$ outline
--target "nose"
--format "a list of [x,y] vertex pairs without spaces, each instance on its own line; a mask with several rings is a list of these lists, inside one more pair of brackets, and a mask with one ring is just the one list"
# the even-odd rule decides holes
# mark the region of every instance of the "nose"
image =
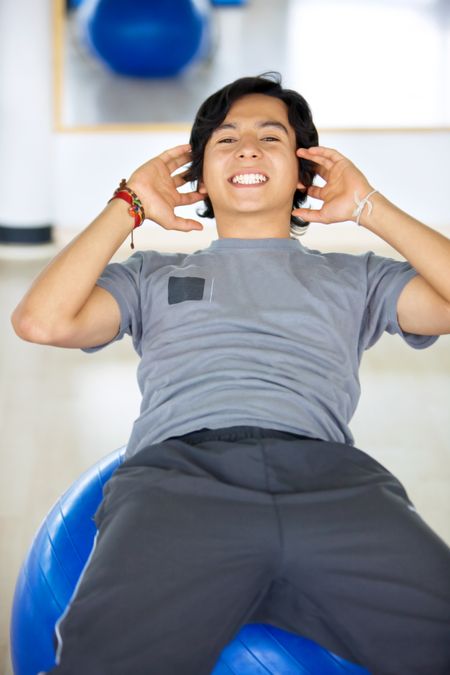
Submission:
[[253,159],[261,157],[261,151],[257,143],[254,139],[249,137],[241,138],[241,141],[236,149],[236,156],[241,159],[251,158]]

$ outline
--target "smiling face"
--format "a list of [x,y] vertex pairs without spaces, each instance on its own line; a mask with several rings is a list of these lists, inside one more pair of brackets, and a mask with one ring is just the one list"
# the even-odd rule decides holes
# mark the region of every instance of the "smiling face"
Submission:
[[245,96],[234,103],[221,125],[214,131],[206,144],[203,163],[203,179],[200,184],[200,191],[208,195],[213,205],[219,236],[255,237],[288,236],[294,194],[296,189],[303,187],[299,180],[298,158],[295,153],[296,147],[295,133],[289,122],[287,107],[280,99],[262,94],[253,94]]

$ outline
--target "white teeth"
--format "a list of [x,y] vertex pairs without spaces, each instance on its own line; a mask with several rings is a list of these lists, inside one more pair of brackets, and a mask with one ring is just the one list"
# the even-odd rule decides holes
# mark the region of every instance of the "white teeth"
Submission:
[[263,183],[267,181],[267,177],[261,174],[243,174],[241,175],[237,175],[232,178],[232,183],[237,184],[235,183],[244,184],[252,184]]

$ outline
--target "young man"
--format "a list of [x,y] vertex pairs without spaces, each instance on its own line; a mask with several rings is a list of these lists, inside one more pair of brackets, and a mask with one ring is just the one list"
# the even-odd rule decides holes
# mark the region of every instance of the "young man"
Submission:
[[[425,348],[450,329],[450,241],[391,204],[350,161],[335,150],[321,147],[305,99],[266,76],[239,80],[210,97],[198,111],[189,145],[170,149],[135,170],[120,195],[43,271],[16,310],[12,320],[19,336],[35,342],[94,350],[129,333],[141,358],[138,377],[143,396],[141,413],[133,427],[125,462],[108,482],[96,519],[99,530],[95,547],[68,611],[58,624],[57,674],[208,675],[223,648],[246,622],[266,622],[310,638],[377,675],[442,675],[450,673],[450,553],[447,545],[420,519],[398,479],[355,446],[348,426],[359,397],[358,368],[362,353],[386,331],[399,334],[411,347]],[[206,249],[191,254],[139,251],[122,264],[106,264],[140,218],[128,212],[127,189],[138,195],[146,216],[166,228],[187,231],[203,227],[198,222],[174,216],[174,207],[205,200],[207,215],[215,215],[219,238]],[[325,254],[308,249],[290,235],[309,219],[328,224],[351,220],[379,235],[407,259],[403,263],[374,255]],[[324,201],[316,212],[300,208],[307,195]],[[189,180],[198,180],[197,190],[183,195],[177,190]],[[326,181],[324,188],[311,185],[316,172]],[[173,174],[189,162],[189,172]]]

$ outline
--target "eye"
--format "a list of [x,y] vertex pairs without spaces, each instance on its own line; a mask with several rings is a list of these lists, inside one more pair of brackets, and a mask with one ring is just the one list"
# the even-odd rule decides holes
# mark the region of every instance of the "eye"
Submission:
[[231,137],[227,137],[219,140],[218,143],[231,143],[237,140]]
[[271,142],[275,141],[275,142],[279,141],[279,139],[275,137],[269,136],[267,136],[262,139],[262,140]]

